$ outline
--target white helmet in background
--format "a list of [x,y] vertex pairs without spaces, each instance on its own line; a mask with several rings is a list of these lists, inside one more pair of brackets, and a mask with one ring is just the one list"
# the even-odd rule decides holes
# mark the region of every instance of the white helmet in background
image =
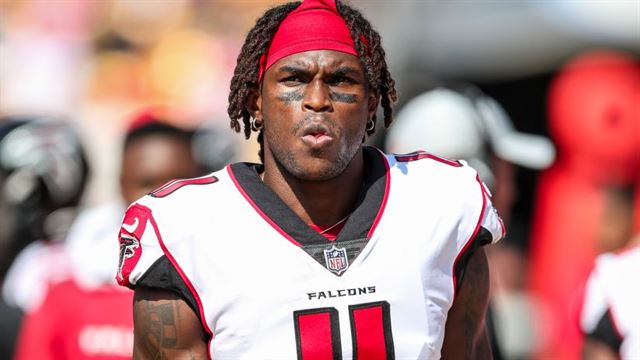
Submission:
[[392,153],[406,153],[422,150],[448,158],[465,160],[480,173],[483,180],[491,186],[493,177],[490,167],[487,163],[486,152],[489,147],[498,157],[515,164],[534,169],[542,169],[547,167],[555,160],[555,150],[550,140],[545,137],[517,132],[503,108],[493,99],[472,88],[464,93],[445,88],[438,88],[421,94],[411,100],[400,110],[388,135],[386,142],[386,150]]

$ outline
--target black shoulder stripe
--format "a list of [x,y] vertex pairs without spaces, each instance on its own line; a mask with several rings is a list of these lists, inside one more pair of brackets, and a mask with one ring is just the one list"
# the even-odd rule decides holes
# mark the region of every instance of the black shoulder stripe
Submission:
[[[134,286],[171,291],[179,296],[185,301],[201,321],[201,315],[194,297],[174,267],[165,255],[156,260]],[[203,328],[202,334],[204,342],[208,341],[208,337]]]
[[615,326],[610,310],[608,309],[602,316],[594,330],[586,335],[588,338],[605,344],[613,350],[614,352],[619,353],[621,345],[623,340],[621,336],[618,332]]

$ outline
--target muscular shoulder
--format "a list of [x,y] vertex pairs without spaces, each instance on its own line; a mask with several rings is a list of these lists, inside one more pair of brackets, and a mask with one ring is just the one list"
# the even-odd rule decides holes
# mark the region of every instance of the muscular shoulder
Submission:
[[452,306],[448,313],[442,350],[443,359],[491,359],[491,352],[486,332],[485,321],[489,295],[489,270],[486,256],[483,249],[479,248],[473,252],[468,263],[464,280]]
[[135,290],[134,307],[134,358],[150,358],[159,359],[182,358],[207,358],[206,338],[203,334],[201,325],[194,311],[180,298],[172,292],[154,289],[140,288]]

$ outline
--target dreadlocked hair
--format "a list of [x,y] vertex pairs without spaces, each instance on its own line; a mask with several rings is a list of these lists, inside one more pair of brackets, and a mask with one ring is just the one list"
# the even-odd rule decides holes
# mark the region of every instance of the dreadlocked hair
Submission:
[[[397,100],[397,93],[395,87],[395,82],[391,76],[385,58],[385,52],[381,43],[381,38],[378,32],[373,28],[368,20],[356,9],[347,5],[340,1],[336,0],[337,10],[345,21],[350,31],[355,47],[360,59],[364,66],[368,83],[371,89],[375,91],[379,94],[384,118],[384,125],[387,129],[393,120],[393,113],[392,106]],[[375,132],[375,127],[366,133],[370,136]],[[372,120],[375,124],[378,116],[374,113]]]
[[242,118],[244,127],[244,134],[246,139],[249,139],[251,132],[251,115],[246,107],[247,99],[252,88],[258,87],[258,75],[261,56],[266,52],[271,41],[280,24],[290,12],[299,6],[302,2],[293,2],[269,9],[262,17],[257,20],[256,24],[250,31],[247,36],[244,44],[238,57],[234,75],[231,81],[228,111],[231,120],[230,125],[236,132],[240,132],[241,128],[238,119]]
[[[233,130],[237,132],[241,131],[240,119],[242,119],[245,138],[249,140],[251,133],[251,115],[246,107],[247,100],[251,90],[259,86],[258,75],[261,57],[266,51],[281,22],[285,19],[288,14],[299,6],[302,2],[291,2],[268,10],[262,17],[258,19],[255,26],[249,32],[239,55],[230,88],[228,112],[231,120],[230,125]],[[353,8],[339,0],[336,0],[337,9],[350,31],[357,52],[365,70],[367,80],[370,88],[380,96],[384,117],[384,126],[388,128],[393,120],[392,106],[397,100],[395,82],[391,76],[385,58],[385,52],[381,44],[381,38],[378,33],[357,9]],[[258,140],[260,147],[259,156],[263,161],[263,132],[259,129]],[[375,132],[375,125],[372,130],[366,131],[369,136]],[[372,120],[375,124],[378,116],[374,113]]]

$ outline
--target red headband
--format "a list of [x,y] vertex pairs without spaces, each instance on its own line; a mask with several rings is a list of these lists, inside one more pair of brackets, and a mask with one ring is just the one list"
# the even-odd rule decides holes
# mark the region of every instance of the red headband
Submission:
[[334,50],[358,56],[350,31],[345,22],[337,10],[335,0],[305,0],[299,7],[289,13],[279,26],[271,42],[267,51],[260,59],[259,81],[267,69],[279,60],[287,56],[297,53],[314,50]]

